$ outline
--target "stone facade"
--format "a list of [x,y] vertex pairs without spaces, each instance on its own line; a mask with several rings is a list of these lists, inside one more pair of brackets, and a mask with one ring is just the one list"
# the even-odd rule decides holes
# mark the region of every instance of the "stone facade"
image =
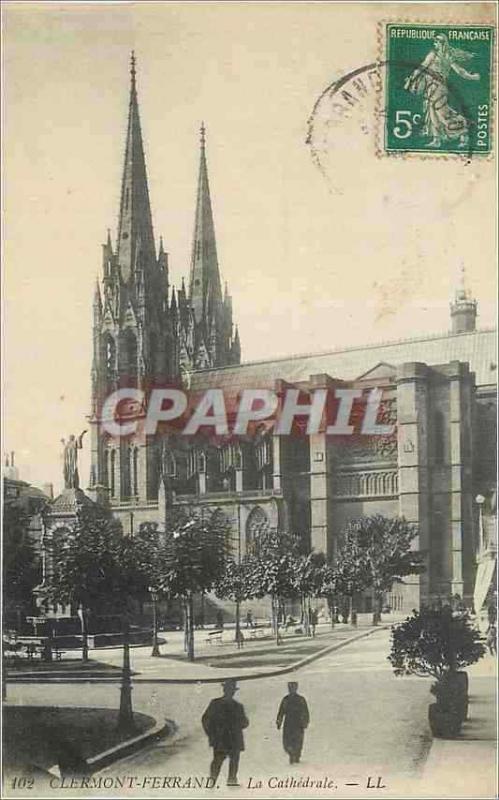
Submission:
[[[168,503],[197,509],[202,513],[222,512],[232,524],[234,551],[241,555],[250,551],[261,527],[278,527],[299,533],[311,548],[335,555],[346,523],[359,516],[380,513],[389,516],[402,515],[419,527],[418,547],[424,554],[427,571],[393,591],[389,602],[400,612],[433,598],[458,594],[472,602],[480,534],[476,494],[491,495],[495,479],[495,331],[476,331],[477,304],[461,286],[451,306],[452,332],[403,341],[250,364],[240,364],[240,342],[232,321],[232,306],[227,291],[222,295],[209,190],[204,127],[201,138],[201,153],[189,288],[169,291],[168,258],[161,243],[156,258],[138,111],[134,64],[117,245],[113,250],[110,237],[104,246],[103,281],[96,289],[94,304],[94,359],[92,371],[92,468],[89,493],[95,499],[107,500],[123,524],[125,533],[132,533],[144,521],[164,521]],[[383,401],[378,421],[396,425],[392,436],[334,437],[321,432],[308,436],[280,436],[263,427],[253,439],[220,442],[171,436],[113,441],[102,431],[101,407],[107,393],[122,386],[150,387],[167,383],[199,392],[215,386],[234,395],[242,387],[274,389],[291,386],[306,392],[341,384],[367,391],[374,386],[383,390]]]

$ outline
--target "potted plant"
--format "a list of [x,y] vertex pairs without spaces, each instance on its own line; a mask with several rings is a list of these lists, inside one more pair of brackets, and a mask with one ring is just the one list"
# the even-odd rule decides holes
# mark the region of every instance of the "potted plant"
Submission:
[[393,627],[392,634],[391,652],[388,657],[396,675],[432,676],[436,680],[431,689],[437,701],[429,707],[429,721],[433,735],[443,738],[453,738],[459,733],[463,720],[467,717],[468,699],[468,675],[462,668],[478,661],[485,653],[484,645],[480,641],[480,632],[473,627],[467,614],[453,615],[450,606],[439,609],[424,608],[415,612],[402,623]]

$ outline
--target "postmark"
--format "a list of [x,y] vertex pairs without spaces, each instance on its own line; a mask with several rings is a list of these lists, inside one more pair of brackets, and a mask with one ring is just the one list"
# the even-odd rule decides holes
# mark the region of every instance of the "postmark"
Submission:
[[386,23],[383,30],[385,72],[383,117],[384,121],[383,152],[388,155],[411,153],[489,155],[492,145],[492,59],[494,32],[493,26],[443,25],[404,23]]

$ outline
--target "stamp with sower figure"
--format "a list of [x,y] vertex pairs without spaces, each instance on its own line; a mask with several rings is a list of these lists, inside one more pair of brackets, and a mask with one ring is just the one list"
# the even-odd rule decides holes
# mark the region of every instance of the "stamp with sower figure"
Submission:
[[384,149],[386,153],[487,154],[491,152],[492,98],[492,60],[494,29],[489,26],[403,24],[391,23],[384,26],[386,68]]

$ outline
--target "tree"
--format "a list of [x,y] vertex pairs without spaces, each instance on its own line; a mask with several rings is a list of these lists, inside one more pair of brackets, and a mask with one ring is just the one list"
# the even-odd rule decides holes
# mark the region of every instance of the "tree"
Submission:
[[373,594],[373,625],[380,621],[383,594],[391,590],[394,583],[403,583],[403,577],[418,574],[424,571],[421,554],[410,548],[418,532],[416,526],[409,523],[403,518],[387,518],[378,514],[351,521],[347,528],[339,562],[340,571],[343,566],[346,575],[350,573],[357,584],[357,589],[371,587]]
[[299,552],[299,541],[297,537],[284,532],[279,532],[275,529],[269,529],[260,531],[257,543],[257,553],[256,568],[251,577],[253,596],[258,597],[269,595],[271,599],[272,619],[272,625],[277,645],[279,643],[278,608],[280,600],[298,596],[295,581],[296,558]]
[[181,510],[170,513],[165,535],[158,538],[153,570],[154,580],[158,590],[171,598],[176,597],[182,600],[184,607],[186,641],[188,660],[194,660],[194,625],[193,602],[195,594],[210,591],[224,573],[229,550],[229,535],[230,529],[226,520],[216,513],[207,518]]
[[315,597],[320,595],[325,585],[325,570],[326,564],[325,557],[323,553],[312,552],[307,554],[295,554],[292,576],[293,586],[296,594],[300,600],[302,617],[306,635],[310,635],[309,601],[311,597]]
[[117,613],[122,617],[125,636],[128,632],[129,616],[134,600],[141,599],[147,594],[148,578],[148,554],[133,537],[124,536],[120,522],[113,518],[108,510],[98,506],[86,506],[78,512],[76,523],[61,535],[54,534],[47,546],[49,567],[43,596],[46,603],[59,603],[79,610],[82,619],[83,659],[88,660],[88,618],[90,614]]
[[257,589],[257,581],[254,576],[258,576],[258,561],[252,556],[247,556],[239,563],[229,558],[226,563],[224,572],[216,582],[214,587],[215,593],[220,599],[228,599],[236,604],[236,627],[235,638],[239,649],[242,640],[240,624],[240,604],[245,601],[260,595],[260,589]]
[[40,563],[29,534],[30,515],[16,503],[5,503],[3,511],[3,601],[4,613],[12,609],[16,613],[20,627],[20,615],[33,610],[33,590],[41,579]]
[[[342,597],[342,615],[346,623],[350,617],[353,624],[355,620],[354,595],[368,588],[370,584],[370,574],[366,557],[359,538],[354,528],[347,528],[340,551],[333,569],[333,580],[337,595]],[[349,604],[345,608],[345,598]]]
[[472,626],[469,618],[466,614],[454,615],[449,606],[441,609],[422,608],[420,611],[414,610],[412,616],[403,622],[393,627],[391,637],[391,651],[388,658],[397,676],[404,675],[431,676],[440,681],[447,673],[454,672],[477,661],[485,654],[485,648],[480,639],[480,632]]
[[335,599],[339,593],[339,588],[340,584],[338,574],[335,568],[329,563],[324,561],[318,572],[318,583],[319,585],[317,593],[319,596],[325,598],[327,602],[331,619],[331,628],[334,628],[335,622]]

